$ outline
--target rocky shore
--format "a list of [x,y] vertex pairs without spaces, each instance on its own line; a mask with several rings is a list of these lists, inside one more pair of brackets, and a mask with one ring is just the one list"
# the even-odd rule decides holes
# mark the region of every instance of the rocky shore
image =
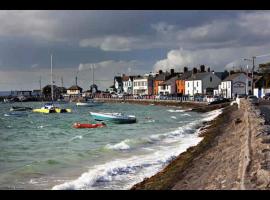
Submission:
[[181,154],[159,173],[133,186],[131,190],[143,190],[148,189],[152,190],[165,189],[181,190],[202,189],[224,190],[237,189],[270,189],[270,137],[269,132],[264,124],[264,119],[260,116],[260,112],[255,107],[245,100],[243,100],[239,110],[236,105],[224,107],[222,114],[208,124],[202,129],[201,136],[205,138],[196,146],[191,147],[185,152]]

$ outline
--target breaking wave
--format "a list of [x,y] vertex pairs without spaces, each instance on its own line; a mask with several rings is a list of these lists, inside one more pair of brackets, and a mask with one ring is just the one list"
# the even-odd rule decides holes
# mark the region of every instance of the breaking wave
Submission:
[[[145,138],[145,141],[160,142],[179,142],[175,145],[166,145],[156,146],[147,151],[147,154],[134,156],[127,158],[117,159],[98,165],[92,167],[75,180],[70,180],[58,185],[54,186],[52,190],[72,190],[95,189],[130,189],[135,184],[144,180],[144,178],[149,177],[155,174],[167,165],[172,160],[188,148],[197,145],[203,138],[198,136],[199,131],[198,126],[203,122],[212,120],[222,113],[222,109],[212,111],[204,114],[202,118],[189,123],[170,132],[162,134],[156,134]],[[127,139],[113,145],[109,144],[105,148],[121,150],[130,148],[130,144],[135,142],[129,139]],[[178,140],[180,136],[181,140]],[[194,134],[187,134],[192,133]]]
[[128,142],[131,142],[129,141],[131,140],[127,139],[123,141],[122,141],[119,143],[113,145],[109,144],[108,144],[104,147],[108,149],[119,150],[125,150],[130,149],[130,145],[129,147]]
[[185,110],[176,110],[170,109],[166,111],[174,113],[177,112],[185,112]]

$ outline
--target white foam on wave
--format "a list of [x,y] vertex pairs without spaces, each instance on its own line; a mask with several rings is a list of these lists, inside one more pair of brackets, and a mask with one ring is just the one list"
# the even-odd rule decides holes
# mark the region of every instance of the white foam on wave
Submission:
[[84,137],[80,135],[78,135],[73,137],[68,141],[72,141],[76,139],[82,139]]
[[108,144],[104,147],[108,149],[119,150],[125,150],[130,149],[130,147],[127,143],[131,142],[129,141],[131,140],[128,139],[124,140],[118,143],[113,145],[109,144]]
[[177,119],[176,116],[172,116],[169,118],[176,119]]
[[185,112],[185,110],[176,110],[170,109],[166,111],[174,113],[177,112]]
[[181,116],[192,116],[190,114],[186,113],[185,113]]
[[[170,161],[190,147],[198,144],[203,138],[198,136],[200,129],[196,129],[196,126],[202,122],[208,121],[212,120],[222,113],[222,109],[212,111],[204,114],[203,118],[189,123],[171,132],[163,134],[152,135],[147,139],[154,140],[161,140],[164,142],[179,142],[174,145],[168,145],[156,146],[153,151],[147,151],[150,153],[147,154],[120,159],[116,159],[100,165],[96,165],[90,168],[88,172],[83,173],[80,177],[75,180],[68,181],[53,187],[52,190],[70,190],[93,189],[128,189],[137,183],[143,181],[144,178],[149,177],[155,174],[167,165]],[[128,139],[114,145],[105,145],[110,148],[120,148],[125,147],[130,140]],[[178,140],[180,136],[182,140]],[[194,133],[192,134],[185,134],[187,133]]]
[[153,175],[163,168],[167,164],[178,155],[186,150],[189,146],[194,146],[203,139],[196,136],[191,136],[183,139],[184,140],[183,144],[179,146],[163,147],[153,153],[137,156],[133,156],[129,158],[125,159],[117,159],[113,161],[100,165],[93,166],[88,172],[82,174],[78,179],[54,186],[52,189],[55,190],[70,190],[77,189],[75,190],[88,189],[129,189],[133,185],[141,181],[146,177],[149,177]]
[[222,113],[223,109],[221,109],[223,108],[212,111],[208,112],[205,114],[204,115],[202,121],[203,122],[211,121],[215,119],[217,117]]

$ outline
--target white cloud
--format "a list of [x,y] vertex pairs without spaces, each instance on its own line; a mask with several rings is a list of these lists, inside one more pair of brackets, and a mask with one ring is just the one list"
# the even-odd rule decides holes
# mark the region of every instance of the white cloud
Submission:
[[140,39],[138,39],[134,37],[113,36],[112,36],[104,36],[106,37],[102,37],[86,39],[81,40],[79,44],[80,44],[81,47],[89,47],[87,46],[94,47],[99,47],[101,50],[106,51],[129,51],[137,46],[141,42]]

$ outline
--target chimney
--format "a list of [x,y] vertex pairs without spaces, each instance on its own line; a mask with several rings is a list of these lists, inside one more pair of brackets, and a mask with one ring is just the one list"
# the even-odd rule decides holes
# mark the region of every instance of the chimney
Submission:
[[207,71],[210,72],[210,67],[208,67]]
[[188,71],[188,67],[184,67],[184,72],[187,72]]
[[205,72],[205,65],[201,65],[200,67],[200,71],[203,72]]
[[170,69],[171,76],[172,75],[174,75],[174,69]]
[[194,67],[193,70],[193,74],[196,74],[197,72],[197,68]]
[[159,74],[162,74],[163,73],[162,70],[159,70]]

